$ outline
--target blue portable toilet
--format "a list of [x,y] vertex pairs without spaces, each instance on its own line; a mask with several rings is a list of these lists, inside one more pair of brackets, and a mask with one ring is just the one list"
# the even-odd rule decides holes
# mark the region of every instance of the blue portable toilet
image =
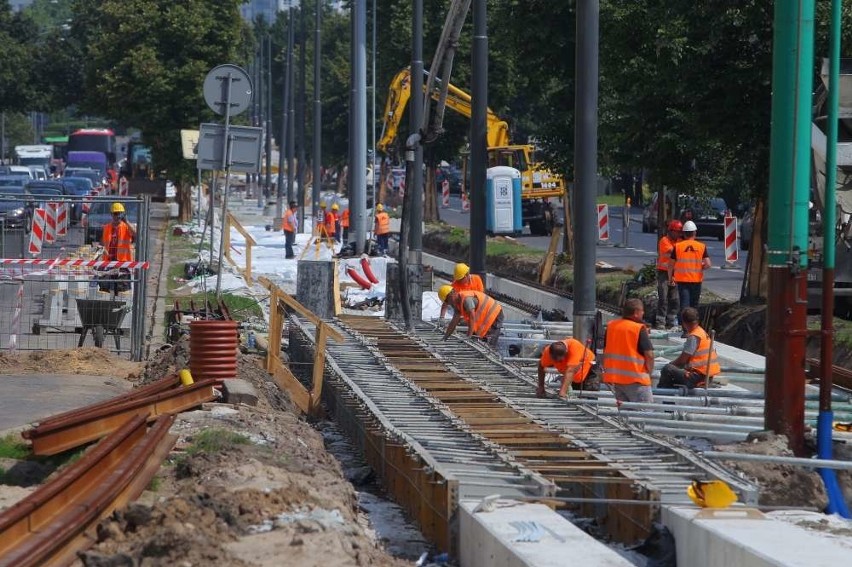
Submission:
[[521,234],[523,227],[521,199],[522,184],[520,171],[514,168],[506,166],[497,166],[487,169],[486,198],[486,229],[489,234],[496,235],[508,235]]

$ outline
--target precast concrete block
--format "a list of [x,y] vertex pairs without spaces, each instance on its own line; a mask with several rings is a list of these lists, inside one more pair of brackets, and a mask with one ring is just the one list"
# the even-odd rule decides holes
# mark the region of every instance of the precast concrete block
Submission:
[[[399,289],[399,279],[400,273],[399,264],[394,262],[387,262],[386,272],[385,317],[390,320],[403,321],[402,304]],[[408,264],[409,302],[411,314],[413,321],[422,321],[423,270],[422,265]]]
[[296,299],[308,309],[322,319],[330,319],[336,315],[335,304],[335,287],[337,280],[337,269],[335,261],[298,260],[297,289]]

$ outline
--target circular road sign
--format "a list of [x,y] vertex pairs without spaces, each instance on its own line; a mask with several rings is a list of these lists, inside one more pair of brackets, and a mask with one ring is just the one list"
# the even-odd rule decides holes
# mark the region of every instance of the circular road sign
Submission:
[[230,82],[230,116],[236,115],[247,109],[252,100],[253,94],[252,84],[249,76],[245,70],[233,64],[223,64],[212,69],[207,75],[203,84],[203,94],[206,104],[215,112],[221,115],[225,114],[228,95],[228,85]]

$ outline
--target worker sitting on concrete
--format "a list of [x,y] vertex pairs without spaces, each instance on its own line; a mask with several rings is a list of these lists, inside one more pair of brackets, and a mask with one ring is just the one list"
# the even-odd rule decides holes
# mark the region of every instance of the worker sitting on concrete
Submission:
[[712,340],[699,324],[699,312],[694,308],[690,307],[681,311],[681,321],[686,333],[686,339],[682,351],[676,359],[662,368],[658,388],[672,388],[676,386],[684,386],[688,388],[702,387],[709,383],[720,371],[715,347],[711,347]]
[[561,375],[560,397],[565,397],[570,383],[573,390],[586,390],[595,391],[599,390],[600,379],[595,369],[595,354],[581,342],[573,338],[568,338],[553,343],[544,348],[541,355],[538,368],[538,384],[536,396],[542,398],[546,396],[544,382],[546,368],[555,368]]
[[603,381],[612,388],[615,398],[619,401],[652,403],[651,375],[654,367],[654,352],[648,331],[644,323],[644,305],[640,299],[633,298],[625,301],[622,311],[622,318],[608,322],[606,329],[603,362]]
[[454,310],[454,315],[447,327],[444,336],[445,341],[453,332],[463,319],[468,328],[468,337],[476,336],[485,341],[492,347],[496,347],[502,327],[504,317],[501,306],[492,298],[483,292],[475,291],[456,292],[451,285],[444,285],[439,289],[438,296],[442,302],[448,302]]
[[390,217],[384,210],[383,204],[379,203],[376,208],[374,231],[376,237],[377,251],[379,255],[387,255],[389,247],[390,227]]
[[[484,286],[480,276],[470,273],[470,269],[468,265],[463,263],[456,263],[454,271],[454,281],[450,284],[454,290],[459,292],[464,291],[475,291],[484,292]],[[443,319],[448,309],[449,305],[447,302],[443,302],[442,304],[439,318]]]

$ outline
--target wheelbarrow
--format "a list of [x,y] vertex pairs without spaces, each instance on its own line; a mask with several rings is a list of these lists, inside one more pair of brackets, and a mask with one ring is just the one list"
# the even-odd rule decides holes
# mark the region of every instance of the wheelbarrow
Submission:
[[113,335],[115,341],[116,349],[120,351],[120,339],[122,332],[120,328],[126,314],[130,310],[125,301],[76,298],[76,304],[82,327],[80,338],[78,342],[78,348],[83,346],[87,333],[91,331],[96,347],[103,347],[105,335]]

